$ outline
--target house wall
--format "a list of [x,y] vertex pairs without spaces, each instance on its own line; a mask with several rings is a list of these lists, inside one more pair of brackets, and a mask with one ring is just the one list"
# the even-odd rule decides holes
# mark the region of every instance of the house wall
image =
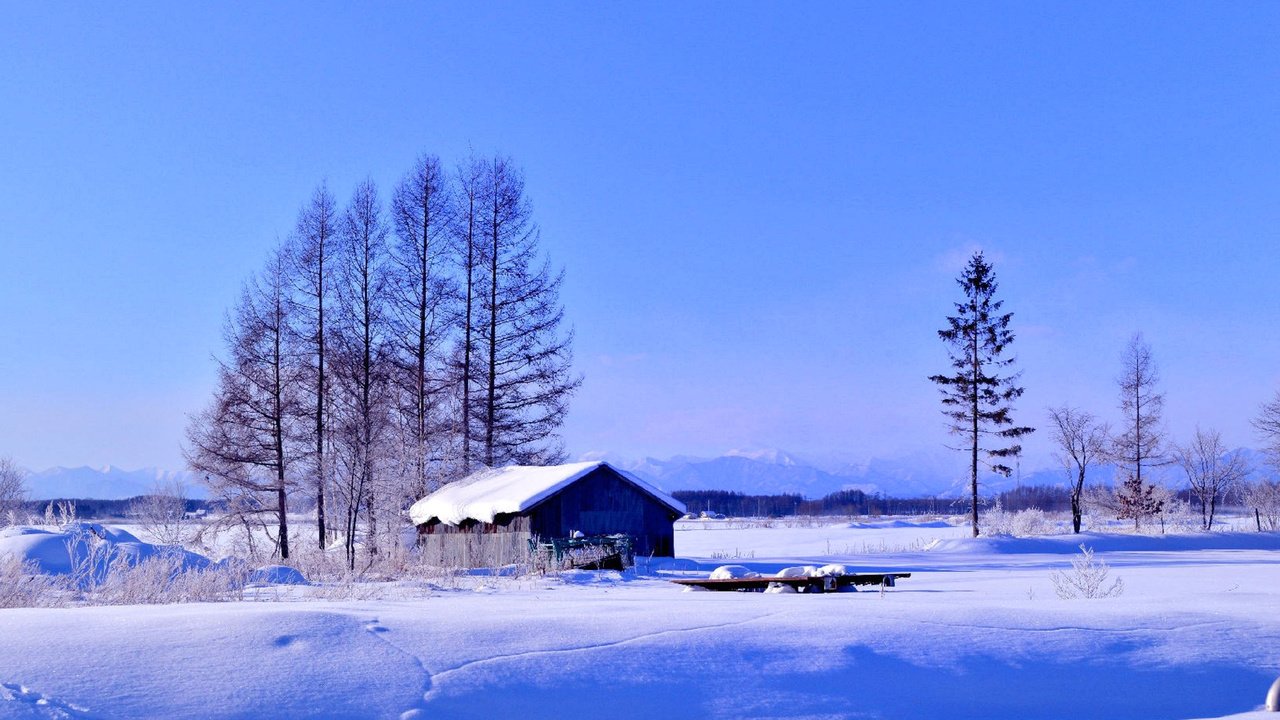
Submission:
[[497,567],[514,563],[526,562],[529,558],[530,518],[524,515],[499,515],[493,523],[470,523],[459,526],[445,525],[437,522],[419,526],[419,547],[426,564],[439,567]]
[[575,530],[587,535],[624,533],[636,538],[636,555],[674,556],[674,521],[677,517],[676,513],[607,467],[601,467],[540,503],[529,511],[532,535],[543,538],[569,537]]

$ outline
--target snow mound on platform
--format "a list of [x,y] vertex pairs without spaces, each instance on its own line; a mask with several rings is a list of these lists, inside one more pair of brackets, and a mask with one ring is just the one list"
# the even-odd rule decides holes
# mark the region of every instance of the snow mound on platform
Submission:
[[711,572],[709,579],[716,580],[754,578],[760,577],[760,573],[753,571],[746,567],[741,565],[724,565],[717,568]]

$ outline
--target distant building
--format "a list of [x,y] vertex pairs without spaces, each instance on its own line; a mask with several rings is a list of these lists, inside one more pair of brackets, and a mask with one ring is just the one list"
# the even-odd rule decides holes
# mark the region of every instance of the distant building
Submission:
[[625,534],[632,538],[636,555],[672,556],[674,552],[673,522],[685,513],[685,505],[639,478],[603,461],[551,466],[515,466],[482,471],[444,487],[412,505],[409,516],[418,529],[420,545],[428,562],[448,566],[475,567],[507,564],[527,558],[530,538],[545,541],[573,537],[577,532],[587,536]]

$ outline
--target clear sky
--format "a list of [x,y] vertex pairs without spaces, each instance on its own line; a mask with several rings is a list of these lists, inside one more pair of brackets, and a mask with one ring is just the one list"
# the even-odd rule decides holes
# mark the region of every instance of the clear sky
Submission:
[[[935,336],[958,293],[952,279],[977,247],[995,261],[1027,390],[1016,419],[1042,426],[1046,405],[1072,402],[1115,420],[1119,355],[1132,332],[1143,331],[1163,372],[1169,430],[1183,438],[1199,423],[1218,428],[1232,446],[1255,443],[1247,421],[1280,384],[1280,246],[1280,5],[1273,3],[833,3],[522,4],[136,3],[120,5],[6,2],[0,46],[0,451],[31,467],[88,464],[179,467],[185,415],[203,406],[212,389],[223,314],[321,179],[345,202],[356,182],[369,176],[387,190],[423,151],[455,163],[469,152],[510,154],[524,169],[547,253],[568,272],[563,294],[585,380],[564,433],[572,455],[605,450],[625,456],[711,455],[740,447],[778,447],[813,456],[859,458],[934,452],[948,440],[929,375],[946,369],[945,347]],[[1028,444],[1031,465],[1049,463],[1044,432]]]

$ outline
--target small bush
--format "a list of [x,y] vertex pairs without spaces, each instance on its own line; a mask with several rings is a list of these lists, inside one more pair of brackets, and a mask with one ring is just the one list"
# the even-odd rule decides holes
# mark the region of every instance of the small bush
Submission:
[[1058,596],[1063,599],[1088,599],[1118,597],[1123,591],[1123,581],[1119,577],[1107,587],[1106,582],[1110,567],[1102,560],[1094,560],[1092,549],[1080,544],[1081,554],[1072,559],[1072,570],[1068,572],[1054,571],[1051,576]]
[[1046,515],[1044,511],[1037,508],[1031,508],[1013,512],[1004,511],[1002,505],[998,500],[993,509],[984,513],[982,524],[984,531],[989,534],[1000,534],[1024,537],[1056,533],[1056,526]]
[[18,556],[0,554],[0,608],[39,607],[56,607],[65,604],[65,594],[62,590],[57,578],[41,574],[35,560],[23,562]]

